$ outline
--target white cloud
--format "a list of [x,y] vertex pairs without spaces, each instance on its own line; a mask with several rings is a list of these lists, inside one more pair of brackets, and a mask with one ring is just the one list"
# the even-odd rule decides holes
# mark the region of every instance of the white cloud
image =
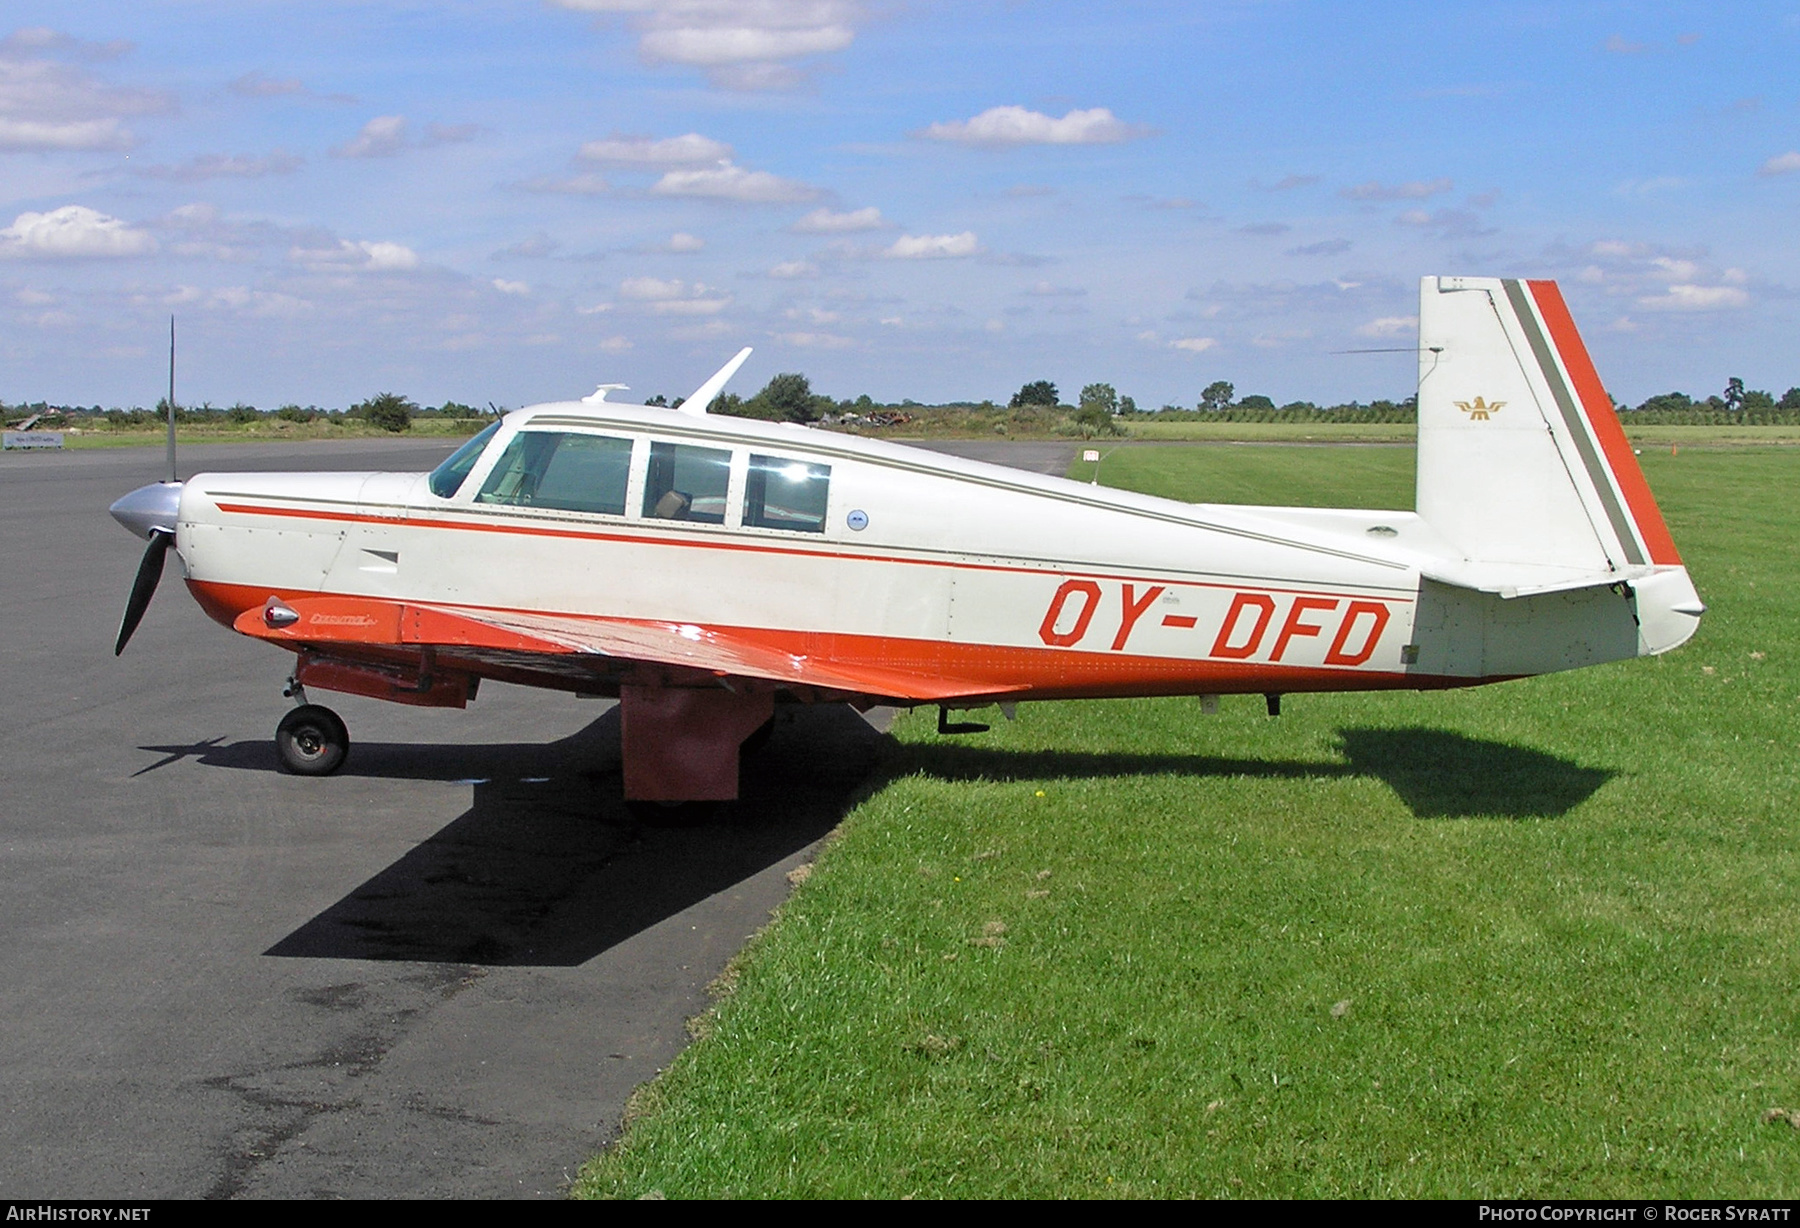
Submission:
[[1670,285],[1664,294],[1637,298],[1637,304],[1645,309],[1684,312],[1698,312],[1740,307],[1747,304],[1749,297],[1746,291],[1736,286],[1705,286],[1684,283]]
[[26,212],[17,216],[12,226],[0,231],[0,256],[48,258],[125,257],[147,254],[156,250],[156,240],[146,231],[131,228],[121,220],[80,205],[68,205],[46,213]]
[[1171,348],[1193,353],[1202,353],[1216,347],[1218,343],[1215,338],[1207,337],[1192,337],[1172,340],[1169,344]]
[[715,86],[737,90],[791,88],[806,81],[806,74],[790,62],[845,50],[854,41],[856,24],[862,19],[862,5],[855,0],[550,0],[565,9],[624,16],[638,31],[640,56],[647,61],[685,65],[706,70]]
[[1640,255],[1646,250],[1643,245],[1614,240],[1601,240],[1593,243],[1589,248],[1594,255],[1618,258],[1624,258]]
[[1657,257],[1651,262],[1655,267],[1661,270],[1673,281],[1690,281],[1700,273],[1700,266],[1693,261],[1668,257]]
[[89,59],[108,58],[129,48],[129,44],[90,44],[44,28],[17,30],[0,42],[0,150],[106,150],[130,148],[136,139],[123,122],[128,117],[174,111],[174,98],[161,92],[105,86],[86,73],[43,57],[44,53],[66,53]]
[[1147,129],[1119,121],[1108,108],[1072,110],[1059,119],[1018,106],[996,106],[968,120],[934,123],[919,133],[923,138],[985,146],[999,146],[1033,144],[1087,144],[1119,142],[1148,134]]
[[779,279],[798,279],[815,277],[820,274],[817,266],[805,260],[795,260],[780,263],[772,267],[768,272],[769,277]]
[[621,353],[634,348],[634,343],[629,339],[620,335],[615,335],[602,340],[598,343],[597,347],[600,351],[608,353]]
[[133,143],[133,137],[116,118],[56,122],[13,118],[0,115],[0,150],[105,150],[129,148]]
[[1759,174],[1769,176],[1789,173],[1800,170],[1800,151],[1790,151],[1772,157],[1766,160],[1759,169]]
[[620,298],[645,303],[653,313],[662,315],[695,316],[716,315],[732,303],[729,295],[720,295],[703,283],[690,284],[680,279],[662,279],[651,277],[633,277],[620,282]]
[[[679,298],[689,293],[687,283],[677,279],[664,280],[650,277],[625,278],[620,287],[620,295],[624,298],[645,301],[665,300]],[[705,286],[695,286],[696,292],[704,294]]]
[[293,319],[310,313],[314,306],[305,300],[283,293],[255,290],[242,286],[230,286],[204,290],[195,286],[179,285],[173,292],[163,298],[163,303],[172,306],[192,305],[203,309],[228,311],[260,318]]
[[703,67],[714,67],[764,61],[778,61],[844,50],[854,41],[854,33],[848,26],[834,23],[802,28],[775,28],[746,25],[696,25],[650,30],[639,44],[647,58]]
[[481,133],[481,127],[476,124],[448,125],[434,122],[427,125],[423,139],[415,142],[408,131],[408,122],[403,115],[379,116],[367,122],[355,138],[330,150],[333,156],[345,158],[391,157],[416,147],[429,148],[472,141]]
[[357,137],[331,151],[334,156],[349,158],[365,158],[395,156],[408,146],[407,121],[403,115],[378,116],[366,123]]
[[703,239],[685,232],[677,232],[671,235],[666,245],[666,250],[673,253],[691,253],[705,249],[706,244]]
[[1452,190],[1453,181],[1447,177],[1426,181],[1412,181],[1387,186],[1375,181],[1342,189],[1338,195],[1350,200],[1402,200],[1423,199]]
[[1388,338],[1405,336],[1415,333],[1418,327],[1419,321],[1417,316],[1395,316],[1377,318],[1357,328],[1357,334],[1373,338]]
[[726,161],[713,168],[688,170],[672,170],[664,174],[651,189],[653,193],[666,196],[696,197],[745,203],[791,203],[815,199],[820,193],[814,187],[767,172],[750,170]]
[[354,245],[366,255],[365,268],[376,271],[398,271],[416,269],[419,264],[419,258],[413,250],[400,244],[389,242],[373,242],[359,241]]
[[586,142],[579,150],[579,157],[587,161],[631,166],[664,167],[706,165],[730,159],[733,155],[732,146],[692,132],[664,139],[616,135],[605,139]]
[[796,233],[848,233],[879,229],[888,225],[877,207],[871,206],[852,211],[836,212],[824,207],[813,210],[797,221],[790,229]]
[[1037,297],[1069,297],[1082,296],[1088,293],[1085,288],[1061,285],[1041,280],[1024,292]]
[[670,315],[715,315],[730,305],[731,300],[727,298],[707,299],[695,298],[657,301],[651,304],[651,309],[655,314]]
[[521,281],[496,278],[491,281],[493,288],[504,294],[518,296],[526,296],[531,292],[528,283]]
[[348,268],[376,272],[410,271],[419,267],[420,259],[413,250],[401,244],[383,241],[355,241],[339,240],[335,246],[315,248],[294,247],[289,253],[290,260],[315,268]]
[[965,257],[977,253],[980,249],[976,235],[972,232],[966,231],[955,235],[904,235],[882,253],[887,257],[905,259],[950,258]]

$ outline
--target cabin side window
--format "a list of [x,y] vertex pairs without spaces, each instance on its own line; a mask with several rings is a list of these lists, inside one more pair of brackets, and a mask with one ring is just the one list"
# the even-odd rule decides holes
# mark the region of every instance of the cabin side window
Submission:
[[801,462],[785,458],[752,454],[749,459],[743,520],[744,526],[817,533],[822,533],[825,527],[829,492],[830,466],[822,464]]
[[668,443],[652,443],[642,506],[643,517],[713,524],[724,524],[730,475],[731,451]]
[[587,434],[528,431],[516,434],[484,484],[476,502],[530,506],[595,514],[624,515],[633,443],[630,439]]
[[486,447],[500,427],[501,423],[495,422],[466,442],[432,472],[429,478],[429,487],[434,495],[446,499],[453,498],[480,459]]

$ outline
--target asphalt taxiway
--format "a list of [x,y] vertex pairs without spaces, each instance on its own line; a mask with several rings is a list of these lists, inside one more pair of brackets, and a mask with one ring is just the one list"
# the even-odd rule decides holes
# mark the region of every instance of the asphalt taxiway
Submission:
[[[616,1129],[627,1095],[676,1055],[713,979],[788,893],[788,877],[861,794],[882,737],[846,708],[801,711],[745,769],[745,796],[728,821],[686,829],[644,828],[618,803],[617,731],[603,703],[490,684],[466,712],[424,710],[323,695],[348,721],[354,749],[341,775],[309,780],[278,774],[270,741],[288,657],[209,623],[186,594],[174,562],[135,639],[117,660],[111,645],[142,546],[104,514],[113,498],[160,476],[160,448],[0,455],[0,791],[0,1061],[7,1073],[0,1137],[0,1188],[11,1198],[553,1196]],[[455,442],[365,441],[295,445],[223,445],[183,449],[182,469],[429,469]],[[1013,454],[1028,467],[1060,472],[1071,450]],[[1007,444],[977,445],[984,459],[1007,458]]]

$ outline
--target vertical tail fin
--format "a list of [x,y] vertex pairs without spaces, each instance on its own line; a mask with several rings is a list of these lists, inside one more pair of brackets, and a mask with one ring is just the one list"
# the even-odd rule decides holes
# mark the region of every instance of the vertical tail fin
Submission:
[[1421,285],[1418,512],[1472,563],[1568,569],[1577,575],[1681,563],[1676,549],[1555,282],[1481,278],[1427,277]]
[[1448,545],[1450,555],[1430,578],[1508,598],[1621,583],[1633,599],[1641,652],[1664,652],[1691,637],[1702,607],[1615,413],[1554,281],[1427,276],[1421,284],[1417,513]]

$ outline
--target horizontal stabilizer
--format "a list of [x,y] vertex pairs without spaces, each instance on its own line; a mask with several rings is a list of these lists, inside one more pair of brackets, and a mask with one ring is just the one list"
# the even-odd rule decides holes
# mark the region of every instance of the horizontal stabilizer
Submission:
[[1571,574],[1556,574],[1547,569],[1530,570],[1518,567],[1488,567],[1467,563],[1423,566],[1420,573],[1424,578],[1441,583],[1492,594],[1508,599],[1633,583],[1655,574],[1659,569],[1650,565],[1633,566],[1612,570]]

